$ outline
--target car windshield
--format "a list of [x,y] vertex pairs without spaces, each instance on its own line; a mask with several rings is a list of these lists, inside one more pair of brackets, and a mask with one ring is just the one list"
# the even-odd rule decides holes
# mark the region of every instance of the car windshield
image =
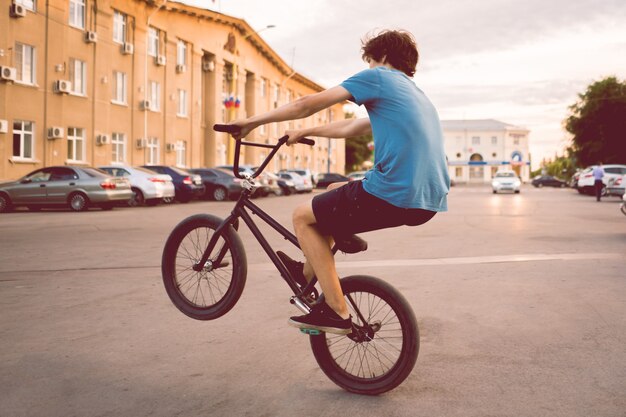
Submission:
[[94,168],[82,168],[82,171],[88,175],[88,176],[96,178],[99,177],[106,177],[110,176],[110,174],[102,170]]
[[138,171],[152,175],[157,174],[156,172],[146,168],[140,167],[135,167],[134,169]]
[[496,174],[496,177],[501,177],[510,178],[515,177],[515,173],[511,172],[501,172]]

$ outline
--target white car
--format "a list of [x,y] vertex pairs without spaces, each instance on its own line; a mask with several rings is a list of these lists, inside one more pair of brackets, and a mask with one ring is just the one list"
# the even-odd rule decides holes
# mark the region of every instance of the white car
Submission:
[[115,165],[113,166],[101,166],[100,169],[115,177],[122,177],[127,178],[130,182],[133,193],[133,197],[127,202],[131,206],[139,206],[144,204],[151,205],[155,205],[165,200],[169,201],[175,197],[175,188],[170,175],[157,173],[148,169],[141,167],[119,166]]
[[[594,166],[588,167],[580,173],[578,181],[578,193],[584,194],[595,195],[594,185],[593,170]],[[608,164],[603,166],[605,174],[603,178],[603,182],[604,186],[603,191],[604,195],[606,192],[606,188],[611,180],[614,180],[626,174],[626,165],[616,164]]]
[[295,191],[298,193],[312,192],[312,188],[311,181],[294,172],[281,171],[278,174],[279,177],[284,180],[292,181],[295,187]]
[[298,175],[303,178],[306,187],[302,190],[296,190],[299,192],[311,192],[315,186],[314,176],[309,169],[286,169],[280,171],[280,173],[285,172],[294,173]]
[[492,189],[494,194],[503,191],[511,191],[515,193],[520,193],[521,185],[521,181],[517,175],[516,171],[510,171],[498,171],[495,175],[492,180]]

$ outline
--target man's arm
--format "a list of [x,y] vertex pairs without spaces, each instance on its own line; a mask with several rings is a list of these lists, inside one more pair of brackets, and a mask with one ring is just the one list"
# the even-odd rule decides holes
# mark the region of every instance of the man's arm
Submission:
[[335,122],[325,125],[308,128],[292,130],[288,130],[284,133],[289,137],[287,144],[290,145],[296,143],[302,138],[308,136],[318,136],[332,138],[346,138],[364,135],[371,134],[372,130],[369,118],[360,118],[358,119],[348,119]]
[[262,114],[253,116],[246,119],[235,121],[229,124],[238,126],[242,129],[239,135],[233,135],[236,140],[244,137],[258,126],[269,123],[298,119],[307,117],[321,110],[351,98],[351,94],[342,86],[337,86],[324,91],[302,97],[292,102]]

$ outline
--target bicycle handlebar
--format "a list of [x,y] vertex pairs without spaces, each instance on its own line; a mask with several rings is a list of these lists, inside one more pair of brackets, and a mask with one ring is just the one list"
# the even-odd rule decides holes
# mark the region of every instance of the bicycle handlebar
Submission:
[[[252,175],[252,178],[256,178],[265,168],[277,152],[280,147],[286,143],[289,137],[286,135],[281,137],[275,145],[270,145],[251,142],[245,142],[241,140],[236,140],[235,153],[235,157],[233,167],[233,174],[238,178],[246,178],[239,174],[239,165],[240,149],[241,145],[269,148],[273,149],[263,162]],[[215,131],[233,134],[240,132],[240,127],[235,125],[216,124],[212,127]],[[315,145],[315,140],[308,138],[302,138],[297,142],[311,146]]]

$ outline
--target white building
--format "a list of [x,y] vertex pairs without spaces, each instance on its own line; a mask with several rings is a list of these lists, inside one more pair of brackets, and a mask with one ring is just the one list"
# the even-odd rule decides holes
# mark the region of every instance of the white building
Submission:
[[511,169],[517,172],[518,176],[525,182],[529,181],[530,177],[529,130],[492,119],[484,120],[442,120],[441,123],[444,135],[444,140],[450,178],[457,183],[489,183],[496,172],[503,169]]

